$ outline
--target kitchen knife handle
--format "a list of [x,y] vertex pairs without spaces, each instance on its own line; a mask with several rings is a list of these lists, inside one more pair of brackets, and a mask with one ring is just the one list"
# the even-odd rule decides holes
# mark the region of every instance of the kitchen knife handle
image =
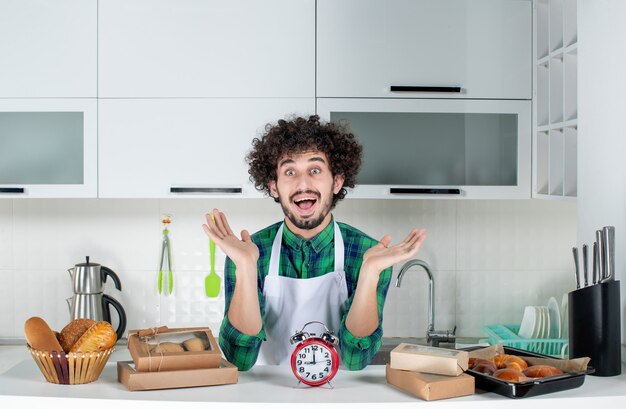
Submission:
[[576,288],[579,289],[580,287],[580,282],[579,263],[578,248],[573,246],[572,250],[574,259],[575,269]]
[[242,193],[242,188],[234,187],[170,187],[170,193],[200,193],[223,194]]
[[592,267],[592,281],[594,285],[598,283],[599,281],[598,275],[599,269],[599,261],[598,250],[598,246],[597,242],[593,242]]
[[582,248],[583,264],[584,288],[585,286],[586,288],[589,284],[588,279],[588,248],[587,244],[583,244]]
[[390,188],[390,193],[393,194],[445,194],[460,195],[462,190],[455,188]]
[[606,263],[605,265],[606,257],[606,252],[604,239],[602,230],[596,230],[596,240],[598,244],[598,256],[599,270],[598,272],[599,276],[598,280],[601,281],[605,278],[606,272]]
[[24,188],[20,187],[0,187],[0,193],[25,193],[25,192]]
[[602,229],[605,248],[605,258],[606,256],[605,264],[606,268],[604,280],[609,280],[613,279],[615,272],[615,262],[614,258],[615,250],[615,228],[612,226],[606,226]]
[[463,89],[459,86],[412,86],[394,85],[390,85],[390,92],[419,92],[442,93],[461,93]]

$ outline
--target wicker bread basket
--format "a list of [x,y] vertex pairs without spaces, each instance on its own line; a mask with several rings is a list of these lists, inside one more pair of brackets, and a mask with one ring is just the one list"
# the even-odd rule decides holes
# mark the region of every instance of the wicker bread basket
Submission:
[[60,384],[84,384],[92,382],[98,379],[114,348],[96,352],[81,352],[59,353],[55,351],[51,352],[47,351],[40,351],[27,346],[30,353],[47,381],[51,383]]

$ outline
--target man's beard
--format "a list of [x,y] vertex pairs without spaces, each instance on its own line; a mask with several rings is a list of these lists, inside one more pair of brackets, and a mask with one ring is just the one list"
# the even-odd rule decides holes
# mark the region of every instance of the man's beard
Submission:
[[317,218],[298,219],[294,213],[284,204],[280,196],[279,197],[279,202],[286,217],[298,228],[304,230],[311,230],[317,228],[324,220],[332,208],[333,193],[331,187],[329,198],[324,202],[321,201],[321,195],[317,192],[310,190],[295,192],[289,199],[289,203],[293,203],[292,199],[295,195],[304,193],[316,195],[318,199],[318,204],[321,208],[321,212]]

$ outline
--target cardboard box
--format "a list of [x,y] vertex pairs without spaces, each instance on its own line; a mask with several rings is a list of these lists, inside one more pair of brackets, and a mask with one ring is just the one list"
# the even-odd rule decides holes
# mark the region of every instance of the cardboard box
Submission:
[[[188,328],[173,328],[161,327],[154,329],[129,331],[127,346],[135,365],[135,370],[139,372],[159,372],[176,370],[218,368],[222,359],[221,352],[217,343],[208,327]],[[191,340],[195,343],[199,350],[186,350],[182,343]],[[161,350],[167,345],[178,348],[179,352],[169,352]],[[186,343],[190,349],[191,344]]]
[[238,382],[238,368],[222,358],[219,368],[194,369],[156,372],[139,372],[133,367],[133,361],[117,361],[117,367],[118,381],[127,387],[130,391],[165,389],[233,384]]
[[468,364],[469,356],[467,351],[462,351],[425,346],[406,343],[401,343],[390,352],[390,364],[391,368],[418,372],[452,376],[458,376],[468,369]]
[[428,374],[411,371],[400,370],[391,368],[390,364],[386,365],[386,378],[388,383],[413,395],[428,401],[471,395],[475,393],[475,378],[466,374],[462,374],[458,376],[449,376]]

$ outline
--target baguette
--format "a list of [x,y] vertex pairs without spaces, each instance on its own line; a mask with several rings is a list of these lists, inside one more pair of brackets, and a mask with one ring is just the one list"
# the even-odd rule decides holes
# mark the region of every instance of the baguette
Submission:
[[53,351],[62,353],[63,349],[54,333],[45,321],[39,317],[31,317],[25,322],[24,329],[26,339],[28,344],[32,348],[36,350],[52,352]]

